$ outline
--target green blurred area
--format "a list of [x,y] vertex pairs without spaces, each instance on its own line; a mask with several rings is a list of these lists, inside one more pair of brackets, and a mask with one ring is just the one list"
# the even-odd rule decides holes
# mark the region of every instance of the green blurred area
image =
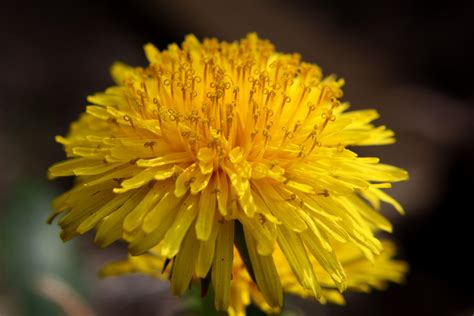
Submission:
[[[51,201],[61,193],[55,188],[54,183],[37,178],[29,178],[25,177],[18,180],[10,187],[1,217],[2,227],[0,231],[0,265],[3,272],[0,276],[0,315],[31,316],[44,315],[53,316],[66,314],[57,304],[44,295],[44,280],[51,280],[63,283],[82,299],[88,305],[98,301],[90,295],[92,288],[103,281],[97,278],[94,282],[90,282],[91,275],[95,275],[95,271],[87,271],[86,261],[93,259],[87,248],[81,249],[79,239],[64,243],[59,236],[60,231],[57,224],[48,225],[46,221],[51,209]],[[194,284],[180,302],[181,307],[171,314],[180,315],[202,315],[215,316],[226,315],[226,313],[216,311],[214,307],[214,294],[211,286],[205,298],[201,298],[199,284]],[[266,315],[255,306],[248,306],[247,315],[252,316]],[[300,313],[285,311],[281,315],[297,315]],[[105,258],[110,254],[109,249],[104,249]],[[158,299],[155,304],[161,304]]]
[[59,237],[59,229],[56,224],[48,225],[46,219],[50,211],[50,202],[58,193],[52,185],[45,180],[23,178],[15,182],[8,193],[1,220],[3,227],[0,231],[0,263],[2,267],[1,285],[2,291],[7,291],[2,295],[8,300],[7,312],[16,315],[63,315],[63,313],[57,306],[39,293],[40,281],[52,277],[63,281],[87,299],[88,288],[81,275],[78,247],[75,241],[63,243]]

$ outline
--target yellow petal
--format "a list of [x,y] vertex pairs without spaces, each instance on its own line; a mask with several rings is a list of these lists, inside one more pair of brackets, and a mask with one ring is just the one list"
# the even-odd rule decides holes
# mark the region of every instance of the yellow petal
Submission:
[[275,190],[273,186],[268,184],[264,181],[260,181],[254,184],[260,194],[259,194],[268,208],[281,222],[291,230],[299,232],[303,231],[308,228],[305,223],[301,218],[295,207],[291,203],[287,201]]
[[[110,114],[107,112],[106,108],[102,106],[90,105],[86,107],[86,112],[92,116],[99,119],[104,120],[106,120],[110,118]],[[101,99],[96,98],[93,96],[88,96],[89,102],[96,103],[94,102],[89,100],[101,101],[99,100]],[[99,103],[97,103],[97,104],[101,104]]]
[[57,177],[70,176],[74,175],[74,170],[84,168],[94,167],[103,165],[103,161],[99,160],[92,160],[84,158],[73,158],[55,164],[49,168],[48,172],[48,176],[51,180]]
[[187,192],[192,181],[196,176],[199,172],[199,169],[197,168],[197,164],[193,164],[187,168],[180,174],[176,180],[175,189],[174,193],[177,197],[181,197],[182,196]]
[[219,235],[216,242],[216,247],[214,257],[214,262],[212,268],[212,280],[215,296],[215,306],[218,311],[226,311],[229,306],[231,280],[232,272],[233,254],[234,232],[234,221],[224,221],[219,228]]
[[97,176],[90,179],[86,182],[83,184],[86,186],[94,186],[112,179],[119,179],[128,178],[134,176],[137,172],[137,167],[133,165],[125,165],[125,166],[117,168],[103,174]]
[[155,63],[160,56],[160,53],[158,49],[151,43],[148,43],[144,45],[144,49],[146,56],[147,60],[151,63]]
[[179,253],[177,254],[173,263],[173,267],[171,279],[171,285],[172,293],[176,295],[183,295],[188,288],[194,271],[194,263],[196,259],[198,253],[198,249],[199,244],[196,238],[193,230],[189,230],[187,234],[182,243],[181,249]]
[[276,240],[276,235],[272,234],[268,227],[275,224],[269,223],[263,223],[257,218],[250,219],[245,216],[241,216],[238,218],[244,227],[247,227],[248,231],[252,234],[256,241],[258,253],[261,255],[269,255],[273,252]]
[[200,162],[208,163],[213,161],[215,156],[215,151],[207,147],[202,147],[204,148],[200,148],[198,153],[197,157]]
[[212,231],[209,237],[206,241],[200,241],[198,258],[196,264],[196,276],[202,278],[206,277],[212,264],[214,257],[216,237],[219,230],[219,225],[216,224],[212,226]]
[[219,172],[217,177],[217,194],[218,208],[221,215],[226,216],[227,214],[227,205],[229,193],[229,187],[227,178],[224,172]]
[[320,297],[321,288],[317,280],[304,245],[299,236],[295,233],[282,226],[277,228],[277,237],[278,243],[288,262],[292,270],[303,287],[312,291],[315,298],[319,299]]
[[404,214],[405,213],[403,208],[397,201],[387,194],[381,190],[374,187],[372,187],[368,189],[371,192],[375,195],[381,200],[392,205],[400,214]]
[[109,245],[113,242],[121,238],[123,230],[123,221],[126,215],[134,209],[142,199],[147,191],[141,190],[133,194],[120,208],[115,211],[110,215],[103,219],[98,229],[95,238],[95,242],[100,245],[98,246],[105,247]]
[[197,238],[200,240],[206,241],[209,237],[211,233],[214,221],[216,205],[217,204],[214,184],[214,180],[211,180],[210,184],[203,191],[200,196],[199,203],[199,210],[196,223],[196,230]]
[[155,204],[162,198],[166,191],[166,189],[169,185],[163,189],[160,188],[160,185],[156,184],[148,191],[147,194],[134,210],[129,213],[126,217],[124,221],[124,225],[123,226],[126,231],[130,232],[134,230],[142,224],[144,218],[152,209]]
[[115,188],[112,190],[116,193],[121,193],[125,192],[129,190],[138,188],[146,184],[154,178],[155,173],[157,169],[155,168],[146,168],[148,169],[144,169],[131,178],[124,180],[121,184],[121,188]]
[[[110,70],[112,77],[116,83],[120,85],[123,84],[125,80],[129,78],[131,72],[132,72],[133,68],[123,63],[117,62],[115,62],[112,66]],[[89,101],[92,102],[94,101]]]
[[178,206],[182,202],[182,198],[176,197],[173,193],[168,191],[164,195],[161,199],[145,217],[143,224],[143,228],[144,232],[149,233],[153,231],[157,226],[161,224],[162,219],[170,212],[173,212]]
[[101,165],[93,166],[93,167],[74,169],[74,173],[76,176],[93,175],[101,174],[115,169],[121,166],[121,164],[119,163],[102,163]]
[[193,195],[189,195],[180,206],[174,222],[173,223],[166,234],[164,239],[162,243],[161,254],[166,257],[171,258],[175,256],[178,252],[180,248],[181,243],[187,231],[196,217],[198,209],[197,204],[197,198]]
[[378,228],[387,232],[392,232],[392,224],[384,217],[378,212],[373,209],[368,205],[362,201],[359,197],[354,195],[355,196],[349,196],[345,198],[350,201],[353,206],[358,209],[363,218],[373,225],[373,226]]
[[79,147],[74,147],[72,151],[74,155],[94,160],[103,160],[105,157],[107,153],[108,149],[99,148]]
[[165,213],[160,221],[157,225],[155,229],[148,234],[138,229],[127,241],[129,242],[129,251],[133,256],[140,255],[154,247],[162,241],[176,217],[176,213],[172,211]]
[[263,256],[258,253],[255,240],[248,230],[250,230],[244,226],[244,234],[248,250],[256,280],[258,286],[268,304],[273,307],[281,307],[283,302],[282,285],[281,287],[280,279],[278,274],[271,254],[266,256]]
[[208,186],[212,173],[203,174],[199,171],[196,176],[190,185],[191,192],[192,194],[196,194],[200,192],[205,188]]
[[[301,234],[301,236],[307,248],[316,259],[323,268],[327,271],[330,276],[334,281],[340,291],[344,290],[346,286],[345,282],[346,278],[344,271],[340,263],[335,254],[333,250],[326,250],[323,246],[319,238],[312,233],[308,230]],[[323,235],[323,238],[327,237]]]
[[192,157],[186,152],[177,152],[151,159],[141,159],[137,161],[137,166],[142,167],[156,167],[171,164],[177,164],[191,161]]
[[103,205],[104,206],[92,214],[85,220],[80,224],[77,230],[78,233],[82,234],[88,231],[97,225],[98,222],[103,218],[107,216],[114,211],[120,207],[131,197],[131,193],[127,193],[125,194],[117,195],[114,199],[107,203]]

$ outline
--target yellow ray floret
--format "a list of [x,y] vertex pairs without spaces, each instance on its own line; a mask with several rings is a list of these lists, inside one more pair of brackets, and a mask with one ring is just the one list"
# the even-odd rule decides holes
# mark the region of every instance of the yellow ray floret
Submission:
[[215,302],[218,309],[227,310],[230,295],[229,284],[235,238],[241,239],[254,275],[264,298],[273,308],[282,304],[281,282],[277,279],[273,254],[276,244],[281,249],[300,285],[318,298],[323,294],[310,260],[316,260],[341,290],[348,285],[346,274],[334,249],[334,243],[348,243],[361,251],[370,261],[381,252],[382,245],[372,232],[377,229],[391,231],[391,224],[379,213],[380,201],[391,204],[401,213],[402,206],[382,190],[390,187],[390,183],[407,179],[406,171],[380,162],[376,157],[359,157],[352,149],[357,146],[393,144],[393,131],[370,123],[379,116],[375,110],[347,111],[348,103],[341,102],[343,81],[333,76],[324,77],[319,66],[303,62],[298,54],[278,53],[270,42],[251,34],[238,42],[228,43],[206,38],[202,43],[190,34],[180,47],[174,43],[162,52],[150,44],[144,46],[149,65],[145,68],[116,64],[110,70],[117,85],[87,98],[90,104],[76,122],[72,123],[68,136],[55,139],[63,145],[68,159],[49,168],[49,178],[73,176],[77,179],[74,187],[54,200],[51,221],[60,214],[61,236],[65,241],[95,228],[97,244],[104,247],[119,239],[127,241],[131,254],[140,255],[160,243],[160,254],[174,260],[176,266],[183,266],[185,273],[172,279],[174,293],[182,294],[194,273],[204,278],[211,270],[212,285],[220,290]]
[[[342,266],[347,274],[346,280],[350,290],[368,292],[373,288],[380,290],[385,289],[389,282],[402,283],[409,268],[405,262],[392,259],[397,250],[391,241],[382,241],[383,249],[380,254],[376,256],[373,262],[364,257],[358,249],[348,244],[336,244],[334,249],[340,256]],[[272,308],[266,301],[263,295],[250,275],[237,250],[234,249],[234,260],[231,268],[232,279],[229,285],[230,297],[227,312],[231,315],[246,316],[246,307],[252,303],[267,313],[279,312],[279,308]],[[101,269],[100,275],[104,277],[116,276],[133,273],[140,273],[164,280],[169,279],[173,280],[174,275],[182,273],[182,270],[172,264],[165,265],[165,258],[159,255],[159,246],[152,249],[149,253],[138,256],[129,256],[127,260],[109,263]],[[285,292],[307,298],[314,297],[313,292],[301,286],[299,278],[294,272],[281,249],[277,247],[273,255],[277,268],[278,277]],[[318,266],[317,260],[312,260],[315,274],[321,285],[319,302],[324,303],[329,302],[341,305],[345,303],[344,298],[338,290],[338,286],[324,268]],[[193,281],[198,282],[198,278],[194,277]]]

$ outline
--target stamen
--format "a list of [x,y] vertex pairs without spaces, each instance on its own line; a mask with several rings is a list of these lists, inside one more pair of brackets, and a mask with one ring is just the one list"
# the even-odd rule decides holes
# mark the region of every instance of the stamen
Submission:
[[330,197],[328,196],[330,195],[328,190],[326,189],[325,189],[321,192],[317,193],[317,195],[326,197]]
[[154,151],[154,147],[156,144],[156,142],[154,141],[148,141],[150,142],[145,142],[144,145],[145,148],[150,148],[153,153]]
[[124,121],[129,122],[132,128],[134,128],[134,126],[133,119],[128,115],[124,115],[126,116],[123,116]]

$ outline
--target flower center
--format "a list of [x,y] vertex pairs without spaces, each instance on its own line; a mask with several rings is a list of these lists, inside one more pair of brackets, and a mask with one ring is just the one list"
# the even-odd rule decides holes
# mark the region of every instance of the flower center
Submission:
[[[181,50],[175,45],[162,52],[148,48],[147,54],[152,63],[149,67],[139,71],[140,80],[130,79],[127,84],[129,91],[136,94],[141,116],[157,121],[163,138],[174,151],[186,152],[208,172],[219,167],[226,158],[235,161],[245,160],[250,162],[265,159],[270,161],[279,158],[291,161],[305,158],[319,145],[318,136],[330,121],[334,121],[333,109],[339,104],[337,98],[343,96],[338,83],[325,84],[321,79],[321,71],[317,66],[300,62],[300,55],[276,54],[271,43],[250,36],[238,45],[209,40],[205,41],[197,48],[193,38],[187,38]],[[133,125],[133,119],[123,117]],[[153,144],[149,142],[147,146],[153,149]]]

